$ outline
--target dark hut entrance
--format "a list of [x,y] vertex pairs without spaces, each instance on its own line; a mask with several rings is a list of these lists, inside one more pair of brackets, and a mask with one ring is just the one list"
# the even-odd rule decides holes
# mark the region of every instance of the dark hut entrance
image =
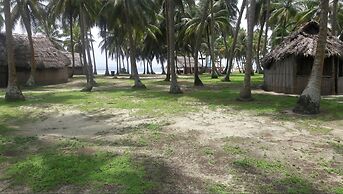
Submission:
[[0,65],[0,88],[2,88],[7,87],[8,81],[8,70],[7,66],[4,65]]

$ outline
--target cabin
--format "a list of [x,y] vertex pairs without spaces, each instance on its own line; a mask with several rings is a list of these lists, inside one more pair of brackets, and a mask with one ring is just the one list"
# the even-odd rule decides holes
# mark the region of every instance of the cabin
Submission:
[[70,65],[68,65],[68,76],[71,77],[73,76],[71,75],[81,75],[85,75],[85,73],[83,65],[81,61],[80,54],[75,52],[74,56],[75,64],[74,70],[74,74],[73,73],[73,62],[72,53],[70,52],[63,52],[68,58],[70,61]]
[[[68,81],[68,70],[67,66],[70,65],[70,61],[67,56],[57,49],[52,43],[49,39],[43,36],[34,36],[33,39],[34,43],[36,66],[37,64],[37,70],[35,80],[37,85],[44,85],[57,84],[64,83]],[[31,68],[30,62],[31,58],[31,52],[28,39],[26,35],[13,34],[14,48],[14,55],[17,73],[17,80],[19,85],[24,85],[27,81],[29,79]],[[8,79],[8,67],[6,53],[6,35],[1,33],[0,34],[0,87],[7,87]]]
[[[278,93],[297,94],[301,94],[307,85],[311,72],[316,52],[317,43],[319,32],[319,25],[317,22],[311,21],[289,36],[285,38],[283,42],[275,48],[262,59],[262,65],[264,68],[264,89],[268,91],[273,91]],[[336,37],[332,36],[329,30],[328,34],[325,61],[323,65],[322,88],[322,95],[330,95],[343,94],[343,42]]]

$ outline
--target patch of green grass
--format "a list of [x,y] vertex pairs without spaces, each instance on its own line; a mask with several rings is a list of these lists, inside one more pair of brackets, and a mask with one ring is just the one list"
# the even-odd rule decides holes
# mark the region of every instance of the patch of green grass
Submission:
[[27,137],[15,136],[1,135],[0,133],[0,156],[2,156],[2,162],[3,162],[9,159],[12,160],[17,160],[25,156],[25,154],[37,144],[39,138],[35,137]]
[[207,190],[208,190],[208,193],[213,194],[228,194],[230,190],[228,187],[222,184],[212,184],[214,185],[210,185]]
[[12,128],[2,124],[0,124],[0,134],[5,134],[10,132],[14,132],[12,131],[16,130]]
[[212,148],[208,147],[204,147],[202,150],[202,151],[205,155],[210,157],[211,155],[212,157],[215,153],[215,152]]
[[243,154],[246,152],[240,148],[240,147],[236,145],[237,146],[228,145],[230,144],[225,144],[223,148],[225,152],[225,153],[230,154],[236,155]]
[[343,187],[338,187],[340,188],[336,188],[332,191],[336,194],[343,194]]
[[339,164],[341,163],[337,163],[334,161],[322,161],[320,164],[326,172],[327,172],[331,174],[335,174],[343,176],[343,167]]
[[240,168],[247,169],[251,168],[258,169],[270,172],[280,172],[284,171],[284,166],[279,162],[272,162],[265,160],[258,159],[252,158],[243,158],[245,159],[236,160],[232,163],[236,166]]
[[173,155],[174,154],[174,150],[171,148],[169,147],[164,150],[164,155],[167,157],[169,157]]
[[336,152],[336,153],[341,154],[343,154],[343,144],[341,143],[334,142],[330,142],[330,144],[332,147]]
[[30,156],[25,160],[17,163],[11,167],[7,172],[7,177],[13,180],[15,184],[23,184],[29,186],[35,192],[51,191],[64,185],[89,186],[102,188],[106,185],[109,185],[120,188],[121,193],[142,193],[151,188],[153,184],[147,180],[144,179],[145,175],[145,172],[143,168],[133,163],[130,157],[126,155],[120,156],[110,154],[100,153],[92,155],[80,155],[68,154],[46,153]]
[[296,176],[290,176],[276,181],[277,187],[281,187],[284,192],[288,194],[309,194],[314,193],[314,190],[311,184],[307,181],[303,179]]

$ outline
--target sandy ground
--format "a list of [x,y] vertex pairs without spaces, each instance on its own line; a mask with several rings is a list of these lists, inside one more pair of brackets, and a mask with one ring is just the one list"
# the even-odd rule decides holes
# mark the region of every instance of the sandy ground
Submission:
[[[292,169],[305,177],[311,177],[315,171],[320,178],[314,178],[313,181],[324,181],[328,187],[343,185],[343,177],[339,175],[326,173],[320,165],[320,161],[335,161],[337,165],[343,165],[343,158],[342,154],[337,153],[329,146],[328,142],[339,141],[343,140],[343,121],[334,121],[325,123],[325,127],[330,128],[332,132],[320,135],[311,133],[302,125],[293,121],[280,121],[267,116],[257,116],[245,111],[229,110],[214,110],[204,107],[201,111],[171,118],[148,118],[133,116],[134,111],[122,110],[101,110],[88,114],[75,110],[71,110],[67,107],[51,107],[42,115],[48,115],[38,121],[21,126],[18,132],[20,135],[37,136],[41,139],[51,141],[56,141],[61,138],[76,138],[91,142],[106,142],[100,145],[93,146],[93,149],[97,149],[116,152],[130,151],[139,157],[154,158],[167,169],[161,173],[168,177],[162,186],[163,190],[158,192],[203,192],[208,182],[221,184],[232,188],[232,192],[255,192],[256,185],[268,182],[260,173],[238,172],[232,167],[232,161],[245,157],[263,158],[269,161],[281,161]],[[123,145],[112,146],[111,142],[129,138],[137,138],[141,127],[149,123],[165,123],[161,130],[161,137],[147,146]],[[228,155],[222,148],[226,145],[237,146],[247,154]],[[152,167],[147,165],[156,170],[155,163]]]

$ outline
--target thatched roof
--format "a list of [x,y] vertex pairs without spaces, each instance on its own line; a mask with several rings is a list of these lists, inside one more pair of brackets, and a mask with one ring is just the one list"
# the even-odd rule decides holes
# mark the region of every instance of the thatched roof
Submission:
[[[75,53],[74,55],[75,63],[75,67],[82,67],[82,66],[79,53]],[[65,54],[68,58],[70,61],[70,65],[69,63],[68,67],[72,67],[72,53],[70,52],[63,52],[63,54]]]
[[[62,52],[55,48],[49,39],[43,36],[37,36],[33,37],[35,53],[36,65],[37,63],[37,69],[59,69],[69,65],[70,61],[67,56],[62,53]],[[15,62],[17,67],[23,68],[30,69],[30,58],[31,53],[28,39],[26,35],[13,34],[15,54]],[[5,42],[6,38],[5,34],[0,33],[0,66],[7,65],[6,50]]]
[[[265,68],[269,68],[271,64],[284,59],[292,55],[297,56],[314,57],[316,53],[317,43],[319,32],[320,27],[318,23],[314,21],[311,21],[289,36],[285,38],[283,42],[275,48],[262,59],[262,64]],[[326,57],[328,58],[334,56],[343,57],[343,42],[336,37],[332,36],[332,35],[329,31],[328,33],[326,51]]]

